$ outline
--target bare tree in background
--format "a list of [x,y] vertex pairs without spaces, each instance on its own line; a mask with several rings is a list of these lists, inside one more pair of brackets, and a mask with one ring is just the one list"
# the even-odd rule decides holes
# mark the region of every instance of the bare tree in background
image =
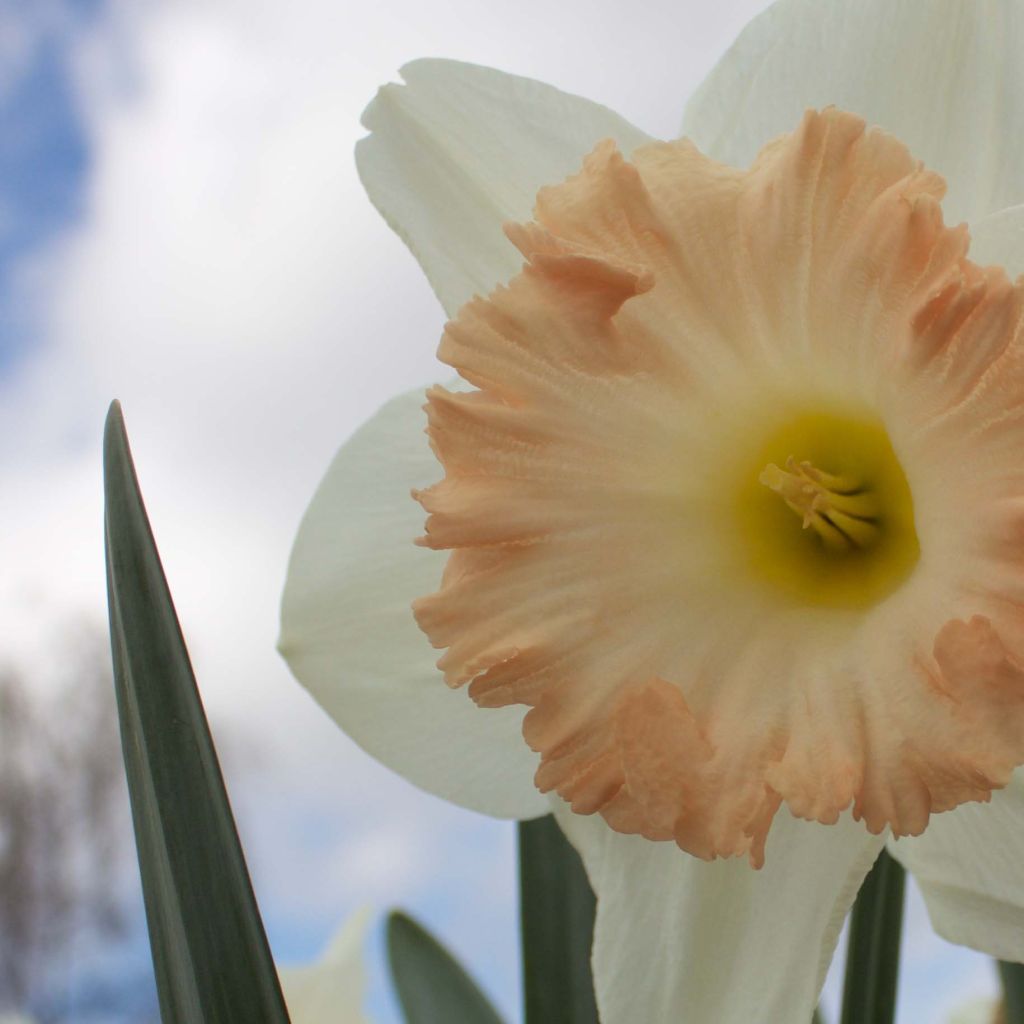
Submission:
[[0,1010],[29,1010],[42,1022],[68,1018],[58,1008],[77,951],[91,943],[110,941],[124,928],[125,854],[132,847],[106,638],[103,632],[76,628],[62,650],[37,671],[21,666],[0,666]]

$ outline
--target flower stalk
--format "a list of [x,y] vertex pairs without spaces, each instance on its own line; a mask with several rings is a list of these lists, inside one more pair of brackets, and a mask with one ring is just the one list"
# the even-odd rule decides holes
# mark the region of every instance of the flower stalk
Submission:
[[905,872],[902,866],[884,850],[863,883],[851,913],[848,948],[841,1020],[842,1024],[891,1024],[895,1015],[905,880]]
[[518,833],[525,1024],[597,1024],[598,1020],[590,963],[596,901],[579,856],[565,837],[551,815],[518,824]]
[[1024,964],[1000,961],[998,966],[1004,997],[1004,1008],[1005,1024],[1024,1024]]

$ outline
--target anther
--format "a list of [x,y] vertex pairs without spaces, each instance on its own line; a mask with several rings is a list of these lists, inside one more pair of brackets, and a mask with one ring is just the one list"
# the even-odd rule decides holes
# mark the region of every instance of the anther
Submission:
[[877,540],[880,530],[878,523],[879,505],[875,495],[856,478],[828,473],[805,461],[798,462],[790,455],[783,470],[773,463],[766,466],[759,475],[759,482],[776,492],[801,519],[804,528],[814,530],[828,549],[839,552],[868,547]]

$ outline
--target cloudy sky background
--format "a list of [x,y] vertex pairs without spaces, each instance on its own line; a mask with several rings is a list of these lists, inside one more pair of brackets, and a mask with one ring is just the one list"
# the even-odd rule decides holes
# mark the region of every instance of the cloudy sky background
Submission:
[[[427,920],[472,966],[511,1021],[518,1019],[514,830],[423,795],[368,759],[331,725],[292,679],[274,651],[278,602],[290,544],[305,505],[338,445],[389,396],[439,376],[433,353],[443,316],[414,262],[365,200],[351,159],[362,108],[403,63],[418,56],[456,57],[539,78],[609,105],[655,136],[674,136],[686,97],[762,1],[654,0],[641,6],[602,0],[528,0],[496,6],[475,0],[348,2],[0,0],[0,658],[34,666],[60,658],[60,632],[82,617],[104,623],[99,440],[107,403],[120,397],[150,513],[214,727],[230,749],[226,770],[272,944],[280,961],[300,962],[314,956],[341,920],[361,904],[403,904]],[[965,997],[995,990],[988,962],[935,940],[916,894],[908,911],[900,1021],[928,1024]],[[399,1020],[385,990],[378,932],[368,946],[373,975],[372,1010],[381,1024]],[[81,950],[71,978],[92,970],[95,951]]]

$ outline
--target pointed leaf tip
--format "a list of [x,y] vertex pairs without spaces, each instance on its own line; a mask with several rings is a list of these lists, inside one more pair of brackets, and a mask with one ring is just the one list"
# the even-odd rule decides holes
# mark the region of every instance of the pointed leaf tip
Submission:
[[202,704],[138,486],[119,403],[114,402],[108,413],[104,437],[106,557],[114,680],[162,1024],[287,1024],[288,1018],[241,849]]
[[104,432],[104,450],[105,462],[108,457],[112,445],[118,443],[127,449],[127,439],[122,407],[119,401],[115,399],[109,405],[105,421]]
[[386,927],[388,958],[392,979],[401,1004],[406,1024],[503,1024],[502,1019],[466,971],[448,950],[421,925],[407,914],[396,910],[388,915]]

